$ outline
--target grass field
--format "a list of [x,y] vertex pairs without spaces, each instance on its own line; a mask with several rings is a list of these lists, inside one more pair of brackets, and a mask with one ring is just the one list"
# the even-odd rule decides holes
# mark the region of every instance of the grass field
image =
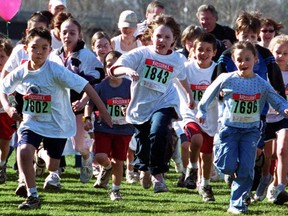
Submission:
[[[228,215],[226,212],[229,201],[229,190],[223,182],[216,182],[212,183],[216,201],[212,203],[204,203],[195,190],[191,190],[176,187],[176,183],[179,176],[172,167],[166,177],[166,182],[170,192],[154,194],[153,189],[145,190],[139,185],[127,185],[124,179],[122,186],[122,195],[124,199],[121,201],[111,201],[108,195],[109,190],[92,188],[95,181],[93,178],[88,184],[84,184],[79,181],[79,170],[73,168],[74,161],[74,157],[68,155],[67,159],[67,166],[61,177],[62,189],[58,191],[48,192],[42,189],[46,175],[42,177],[37,177],[37,185],[42,204],[41,209],[33,210],[18,210],[17,207],[23,200],[23,198],[16,197],[14,193],[17,183],[17,176],[12,168],[13,156],[10,160],[7,170],[9,178],[5,184],[0,185],[0,216],[17,215],[37,215],[44,216],[49,215],[54,216],[63,215],[75,215],[79,216],[100,215],[190,215]],[[287,204],[280,206],[273,205],[265,200],[259,203],[250,205],[248,215],[288,215],[288,208]]]

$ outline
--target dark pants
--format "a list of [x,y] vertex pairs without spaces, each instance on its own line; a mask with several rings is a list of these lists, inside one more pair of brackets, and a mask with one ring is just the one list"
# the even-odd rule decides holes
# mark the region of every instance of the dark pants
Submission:
[[152,175],[167,172],[169,168],[169,162],[166,155],[168,147],[167,134],[169,134],[169,126],[171,125],[171,121],[175,113],[174,108],[163,108],[153,113],[150,120],[140,125],[134,125],[136,129],[135,136],[137,143],[135,154],[134,167],[139,170],[145,171],[149,170]]

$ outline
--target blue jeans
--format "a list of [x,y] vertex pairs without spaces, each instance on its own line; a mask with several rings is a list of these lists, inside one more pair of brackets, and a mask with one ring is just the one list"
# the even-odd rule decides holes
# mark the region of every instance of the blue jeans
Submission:
[[145,171],[149,170],[153,176],[154,175],[166,172],[169,170],[169,161],[167,161],[165,156],[165,152],[167,148],[167,134],[169,134],[169,126],[175,113],[174,108],[163,108],[153,113],[150,120],[140,125],[134,125],[136,129],[135,132],[135,138],[137,142],[137,145],[135,153],[135,159],[133,163],[135,168],[139,170]]
[[256,155],[256,151],[257,145],[260,135],[259,128],[237,128],[224,126],[220,129],[219,134],[219,139],[220,143],[219,147],[215,153],[215,158],[214,162],[216,166],[222,173],[230,175],[236,174],[237,177],[233,180],[231,190],[230,206],[232,206],[243,212],[247,211],[247,207],[244,203],[244,200],[248,192],[250,192],[253,182],[254,174],[254,168]]

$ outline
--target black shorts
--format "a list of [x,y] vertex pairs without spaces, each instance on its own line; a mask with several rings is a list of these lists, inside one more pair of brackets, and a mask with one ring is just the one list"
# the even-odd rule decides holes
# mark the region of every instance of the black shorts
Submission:
[[281,121],[273,123],[266,123],[265,137],[265,141],[267,141],[271,140],[276,139],[276,133],[280,130],[286,128],[288,129],[288,119],[285,118],[281,120]]
[[20,136],[21,136],[19,143],[18,141],[18,146],[22,144],[30,144],[34,146],[37,150],[39,147],[41,142],[43,142],[43,146],[45,150],[47,150],[47,155],[54,159],[60,159],[62,155],[67,139],[65,138],[50,138],[42,136],[30,130],[25,130],[23,131],[22,131]]

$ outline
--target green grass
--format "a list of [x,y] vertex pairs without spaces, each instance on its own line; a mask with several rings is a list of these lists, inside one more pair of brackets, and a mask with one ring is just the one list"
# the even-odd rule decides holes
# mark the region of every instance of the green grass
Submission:
[[[75,215],[79,216],[100,215],[190,215],[228,215],[226,212],[229,201],[229,190],[223,182],[210,183],[212,184],[216,200],[214,203],[204,203],[195,190],[191,190],[176,187],[176,183],[179,176],[172,167],[166,177],[166,182],[170,192],[154,194],[152,188],[148,190],[143,189],[140,185],[128,185],[124,180],[122,186],[122,193],[124,200],[117,202],[111,201],[108,194],[109,191],[104,189],[95,189],[93,186],[95,179],[90,180],[90,183],[84,184],[79,181],[79,170],[73,168],[74,157],[70,156],[66,159],[68,165],[61,177],[62,190],[54,192],[47,192],[42,189],[45,177],[37,177],[37,185],[42,204],[41,209],[33,210],[18,210],[17,207],[23,200],[23,198],[16,197],[14,193],[17,183],[17,177],[15,172],[12,168],[13,156],[10,160],[7,170],[9,179],[5,184],[0,185],[0,216],[15,215],[38,215],[42,216],[51,215]],[[277,206],[269,203],[265,201],[250,205],[248,215],[287,215],[288,210],[286,204],[282,206]]]

